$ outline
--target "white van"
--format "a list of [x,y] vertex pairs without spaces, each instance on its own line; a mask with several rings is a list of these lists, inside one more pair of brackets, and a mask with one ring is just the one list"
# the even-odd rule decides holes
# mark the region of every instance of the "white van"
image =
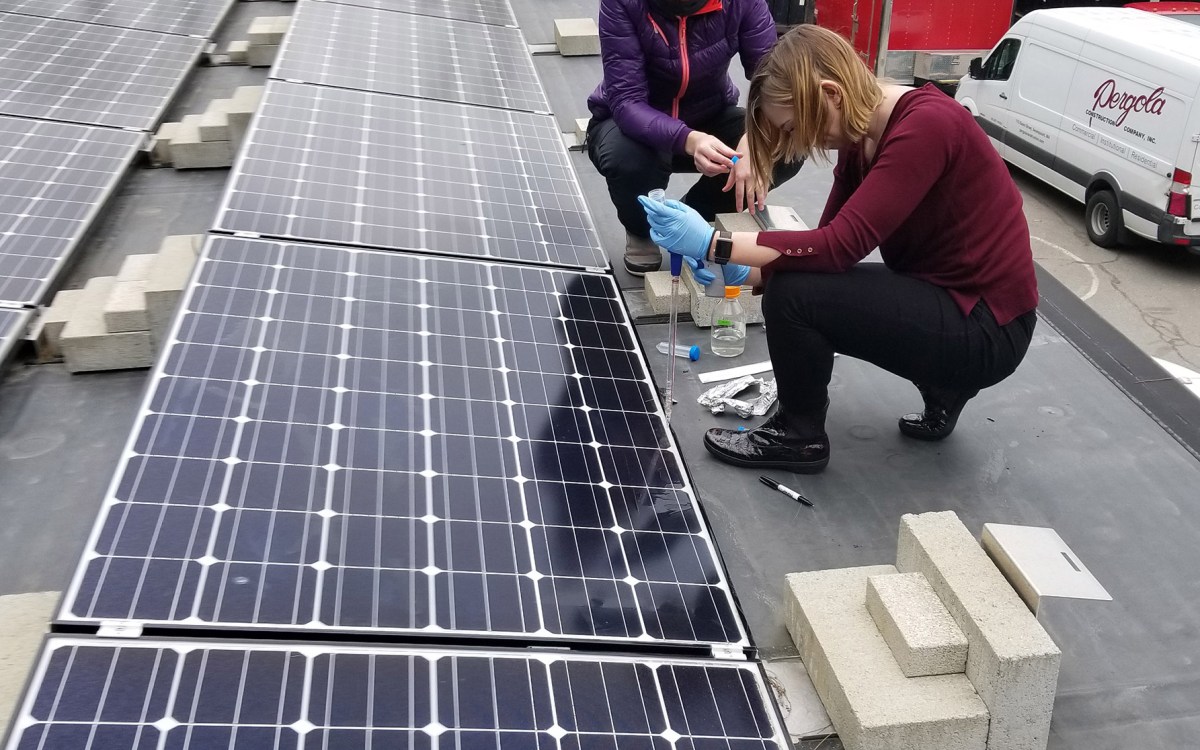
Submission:
[[970,76],[961,80],[955,97],[974,115],[1004,159],[1086,204],[1086,228],[1092,241],[1105,248],[1119,244],[1124,230],[1160,242],[1200,250],[1200,187],[1192,189],[1193,174],[1200,179],[1197,157],[1200,144],[1200,27],[1128,8],[1068,8],[1030,12],[1015,23],[986,58],[972,60]]

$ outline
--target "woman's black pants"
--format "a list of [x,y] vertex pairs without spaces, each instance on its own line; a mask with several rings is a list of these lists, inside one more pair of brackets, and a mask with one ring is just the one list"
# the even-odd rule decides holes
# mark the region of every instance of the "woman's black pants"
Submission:
[[776,272],[769,278],[763,298],[763,312],[770,355],[777,381],[779,402],[786,414],[802,417],[821,413],[825,405],[835,352],[867,361],[916,384],[969,392],[993,385],[1010,375],[1024,358],[1037,318],[1033,310],[1000,327],[982,299],[966,317],[946,290],[931,283],[894,273],[881,264],[865,263],[843,273],[814,273]]
[[[650,229],[644,212],[636,198],[656,188],[666,188],[671,175],[677,173],[697,173],[692,157],[659,151],[624,134],[612,119],[598,121],[593,118],[589,124],[586,138],[588,154],[598,171],[606,180],[609,192],[619,220],[626,230],[637,237],[648,238]],[[736,191],[721,192],[728,179],[727,173],[711,177],[701,177],[689,190],[682,200],[711,222],[717,213],[735,213]],[[742,107],[730,107],[711,121],[694,126],[698,130],[713,135],[735,150],[745,131],[745,112]],[[776,165],[772,178],[772,186],[776,186],[794,176],[801,168],[802,162]]]

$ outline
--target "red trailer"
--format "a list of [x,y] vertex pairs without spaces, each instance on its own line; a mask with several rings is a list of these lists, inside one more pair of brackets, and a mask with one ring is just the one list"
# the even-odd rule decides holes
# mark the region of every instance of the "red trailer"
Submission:
[[906,82],[918,78],[933,80],[956,79],[964,75],[971,58],[986,54],[1010,26],[1013,14],[1013,0],[981,0],[975,3],[959,0],[815,0],[813,22],[836,31],[849,38],[865,61],[877,74]]

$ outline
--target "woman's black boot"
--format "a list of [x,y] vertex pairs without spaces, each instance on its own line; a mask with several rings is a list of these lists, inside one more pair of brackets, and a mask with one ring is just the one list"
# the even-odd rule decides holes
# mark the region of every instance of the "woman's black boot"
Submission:
[[961,391],[917,385],[924,400],[924,412],[906,414],[899,418],[899,428],[902,434],[915,439],[930,441],[942,440],[953,432],[961,412],[966,403],[977,394],[978,390]]
[[714,428],[707,431],[704,440],[705,448],[721,461],[743,467],[779,468],[798,473],[810,474],[820,472],[828,464],[830,451],[828,438],[823,427],[828,404],[818,414],[798,417],[785,416],[782,408],[756,429],[740,431],[732,429]]

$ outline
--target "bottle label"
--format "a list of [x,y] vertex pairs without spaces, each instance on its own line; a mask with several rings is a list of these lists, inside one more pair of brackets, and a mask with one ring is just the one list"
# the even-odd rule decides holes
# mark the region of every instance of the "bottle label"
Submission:
[[724,319],[718,319],[715,323],[715,325],[720,326],[732,326],[732,321]]

